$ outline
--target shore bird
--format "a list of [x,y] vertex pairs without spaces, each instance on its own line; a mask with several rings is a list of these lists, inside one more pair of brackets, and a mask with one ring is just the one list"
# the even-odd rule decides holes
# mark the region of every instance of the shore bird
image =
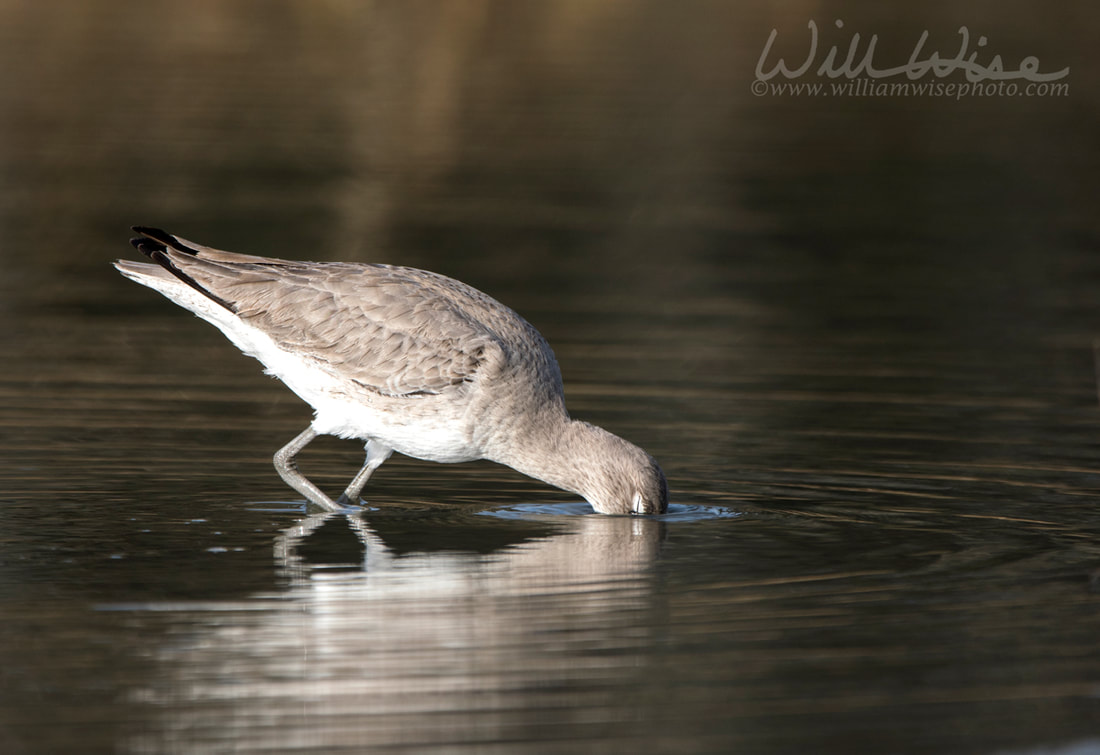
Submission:
[[[155,228],[133,227],[138,236],[130,242],[152,262],[116,261],[115,266],[125,277],[153,289],[217,327],[240,351],[255,358],[315,410],[311,424],[273,456],[275,467],[284,481],[314,504],[335,512],[357,502],[370,476],[395,450],[411,457],[445,463],[488,459],[583,497],[599,513],[653,515],[667,511],[668,491],[664,474],[654,459],[639,447],[599,427],[571,418],[565,406],[561,373],[550,346],[540,333],[513,310],[462,282],[425,270],[380,264],[290,261],[228,252],[202,246]],[[297,469],[296,456],[321,433],[365,442],[366,462],[335,502]]]

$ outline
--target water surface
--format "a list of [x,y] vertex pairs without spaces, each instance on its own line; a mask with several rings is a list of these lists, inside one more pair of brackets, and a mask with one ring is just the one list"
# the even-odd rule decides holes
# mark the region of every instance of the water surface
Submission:
[[[1095,361],[1100,264],[1090,5],[972,4],[946,11],[705,3],[385,6],[221,3],[190,9],[115,1],[59,8],[0,2],[0,354],[0,750],[6,752],[434,752],[1071,753],[1100,751],[1100,475]],[[371,481],[362,513],[318,516],[282,485],[269,457],[309,422],[309,409],[205,324],[116,275],[108,261],[128,254],[127,225],[157,224],[204,243],[273,256],[381,261],[425,267],[468,281],[520,311],[548,337],[560,359],[572,412],[645,446],[665,467],[675,504],[666,517],[600,517],[574,498],[491,463],[439,466],[394,456]],[[904,54],[924,28],[951,50],[961,21],[1013,60],[1029,53],[1071,71],[1071,96],[1059,99],[754,98],[749,89],[761,45],[775,27],[793,60],[810,16],[880,35],[883,53]],[[321,438],[303,454],[302,468],[328,490],[339,490],[362,461],[356,444]]]

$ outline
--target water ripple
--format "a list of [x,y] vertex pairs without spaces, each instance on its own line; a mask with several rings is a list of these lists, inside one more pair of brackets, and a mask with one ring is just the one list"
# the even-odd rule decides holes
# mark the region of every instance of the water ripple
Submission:
[[[581,502],[554,504],[521,504],[480,512],[478,514],[506,519],[543,519],[548,517],[571,516],[590,516],[597,515],[589,504]],[[720,507],[689,504],[670,504],[668,510],[665,514],[657,516],[639,517],[665,522],[690,522],[741,517],[743,513]]]

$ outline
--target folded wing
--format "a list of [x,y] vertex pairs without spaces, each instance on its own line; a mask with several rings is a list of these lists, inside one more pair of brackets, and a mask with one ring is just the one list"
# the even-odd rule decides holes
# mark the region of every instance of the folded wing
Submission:
[[283,349],[290,350],[366,390],[390,396],[416,397],[452,391],[473,380],[480,370],[498,369],[505,353],[489,329],[472,318],[458,303],[464,297],[481,294],[449,278],[414,269],[370,264],[293,262],[220,251],[196,245],[155,229],[134,228],[144,236],[133,244],[175,277],[236,314],[242,320],[268,334]]

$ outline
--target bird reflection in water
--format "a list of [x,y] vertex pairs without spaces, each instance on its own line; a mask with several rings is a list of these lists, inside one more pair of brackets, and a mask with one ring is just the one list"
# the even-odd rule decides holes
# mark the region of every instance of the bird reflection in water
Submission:
[[[161,720],[135,743],[140,751],[205,750],[228,745],[244,750],[294,746],[365,751],[388,747],[421,748],[544,737],[547,724],[574,737],[600,721],[627,722],[641,715],[645,675],[653,673],[653,569],[666,524],[653,518],[589,515],[512,519],[453,512],[420,514],[384,512],[325,513],[307,517],[278,535],[274,555],[287,581],[275,600],[248,600],[240,610],[194,611],[189,623],[194,629],[157,650],[163,669],[140,698],[153,704]],[[446,531],[446,538],[433,539],[433,531]],[[453,545],[470,542],[469,551]]]
[[655,559],[667,526],[660,520],[628,517],[563,516],[546,513],[502,518],[464,515],[442,518],[383,514],[367,511],[324,512],[305,517],[277,537],[274,556],[281,571],[293,584],[307,584],[311,579],[338,574],[387,580],[398,574],[403,577],[454,572],[479,581],[536,583],[549,581],[554,583],[635,575]]

